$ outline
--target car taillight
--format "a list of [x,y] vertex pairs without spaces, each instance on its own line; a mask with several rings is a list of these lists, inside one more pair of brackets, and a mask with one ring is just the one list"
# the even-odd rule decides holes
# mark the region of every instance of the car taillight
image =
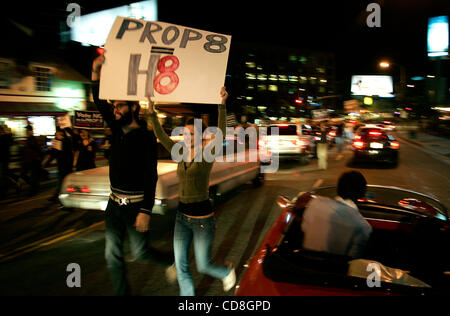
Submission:
[[369,135],[374,136],[381,136],[382,134],[382,132],[375,131],[371,131],[370,133],[369,131]]
[[353,144],[353,145],[356,149],[360,149],[364,148],[364,144],[365,146],[364,142],[360,141],[355,141]]
[[334,131],[330,131],[329,134],[329,136],[335,137],[336,136],[336,132]]
[[87,186],[83,186],[81,189],[81,192],[84,193],[90,193],[91,191]]
[[68,192],[72,192],[70,193],[75,192],[77,191],[75,187],[72,187],[70,186],[66,188],[67,193]]
[[390,143],[390,147],[393,149],[399,149],[400,144],[396,141]]
[[361,136],[359,135],[355,135],[354,138],[356,140],[361,140]]

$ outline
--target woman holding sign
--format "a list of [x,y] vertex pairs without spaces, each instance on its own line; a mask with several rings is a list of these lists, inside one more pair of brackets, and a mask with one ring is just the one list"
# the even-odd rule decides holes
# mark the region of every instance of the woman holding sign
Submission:
[[[209,199],[209,177],[214,161],[210,162],[206,159],[194,157],[194,134],[200,132],[195,130],[194,124],[190,119],[185,127],[191,134],[190,144],[192,144],[190,154],[182,161],[178,163],[177,174],[179,178],[179,208],[177,213],[174,234],[174,250],[177,275],[181,296],[195,296],[194,284],[189,267],[189,250],[193,242],[198,271],[222,280],[225,291],[229,291],[235,284],[236,278],[234,269],[231,262],[224,266],[212,265],[210,254],[214,238],[215,224],[214,211]],[[160,125],[155,111],[153,102],[149,99],[149,118],[153,126],[154,133],[168,151],[172,153],[175,142],[171,140]],[[223,86],[220,92],[222,101],[218,109],[219,114],[218,121],[219,128],[225,136],[226,122],[226,108],[225,104],[228,94]],[[223,140],[221,136],[216,138],[221,148]],[[201,154],[208,144],[203,140]],[[190,143],[187,138],[185,143]],[[208,143],[211,145],[215,141]]]

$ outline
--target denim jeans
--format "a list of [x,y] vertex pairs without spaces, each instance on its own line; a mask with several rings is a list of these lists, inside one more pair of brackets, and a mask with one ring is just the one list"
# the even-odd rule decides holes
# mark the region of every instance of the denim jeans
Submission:
[[174,250],[177,275],[181,296],[195,296],[194,283],[190,272],[189,261],[189,257],[190,247],[193,241],[196,264],[198,272],[209,275],[215,278],[222,279],[226,277],[231,271],[227,266],[219,266],[212,264],[210,260],[211,256],[211,250],[214,238],[215,226],[215,221],[214,216],[208,218],[200,219],[190,218],[179,212],[176,214],[176,220],[174,234]]
[[110,199],[105,214],[105,222],[106,228],[105,243],[105,257],[109,271],[114,290],[114,295],[119,296],[131,295],[130,288],[126,276],[126,267],[123,254],[123,245],[127,231],[129,238],[131,251],[136,261],[147,263],[152,261],[157,262],[165,266],[168,266],[173,263],[173,258],[165,258],[161,254],[151,251],[148,245],[148,232],[144,233],[138,232],[134,226],[140,208],[138,203],[125,206],[120,206],[115,202]]

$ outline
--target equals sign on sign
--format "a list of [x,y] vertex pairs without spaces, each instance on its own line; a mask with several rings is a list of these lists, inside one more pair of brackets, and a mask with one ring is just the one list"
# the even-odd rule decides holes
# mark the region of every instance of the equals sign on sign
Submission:
[[172,48],[168,48],[153,46],[151,49],[151,53],[154,54],[164,54],[173,55],[174,51],[174,49]]

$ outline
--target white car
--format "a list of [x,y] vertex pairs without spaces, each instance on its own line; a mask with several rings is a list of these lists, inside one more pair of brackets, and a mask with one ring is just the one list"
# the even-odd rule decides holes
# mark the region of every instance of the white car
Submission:
[[[110,192],[109,171],[109,167],[105,166],[70,174],[64,180],[59,198],[64,207],[98,210],[105,211],[109,198]],[[215,162],[210,175],[210,182],[209,187],[211,199],[215,199],[221,195],[247,182],[251,181],[256,185],[262,184],[263,178],[263,174],[260,173],[260,162],[249,162],[250,159],[242,159],[246,162],[237,162],[239,157],[249,157],[251,150],[247,150],[240,153],[234,153],[232,158],[233,162],[227,162],[229,156],[224,156],[224,162]],[[178,188],[177,163],[170,160],[160,160],[157,167],[158,171],[158,179],[155,196],[155,201],[153,212],[157,214],[165,214],[166,211],[177,208],[178,202]]]
[[[293,124],[275,124],[267,127],[267,135],[259,140],[259,147],[266,150],[273,155],[276,155],[280,158],[284,158],[303,159],[313,152],[314,143],[311,140],[312,135],[302,135],[297,129],[297,125]],[[278,135],[271,133],[273,127],[278,128]]]

